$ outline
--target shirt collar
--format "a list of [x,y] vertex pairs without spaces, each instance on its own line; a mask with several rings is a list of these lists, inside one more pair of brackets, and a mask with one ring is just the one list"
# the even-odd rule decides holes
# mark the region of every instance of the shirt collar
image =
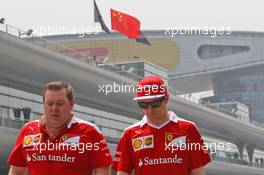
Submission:
[[[168,112],[169,116],[169,121],[171,121],[175,123],[179,122],[178,121],[178,116],[172,111],[170,111]],[[144,115],[141,121],[140,127],[142,127],[146,124],[148,123],[147,117],[148,116]],[[168,123],[166,122],[165,122],[166,124]]]
[[69,128],[73,125],[71,124],[79,123],[75,116],[73,116],[71,120],[67,125],[67,128]]

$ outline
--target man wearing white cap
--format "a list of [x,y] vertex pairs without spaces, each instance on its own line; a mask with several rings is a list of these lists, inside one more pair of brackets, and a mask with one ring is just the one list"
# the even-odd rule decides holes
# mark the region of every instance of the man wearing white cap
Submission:
[[137,94],[134,99],[145,114],[141,121],[127,128],[122,135],[117,147],[117,151],[114,160],[113,169],[117,171],[117,175],[129,175],[134,170],[136,175],[205,175],[203,168],[206,164],[210,162],[210,157],[204,145],[204,142],[194,123],[180,118],[173,112],[168,110],[168,105],[169,95],[163,80],[154,76],[143,78],[137,85]]

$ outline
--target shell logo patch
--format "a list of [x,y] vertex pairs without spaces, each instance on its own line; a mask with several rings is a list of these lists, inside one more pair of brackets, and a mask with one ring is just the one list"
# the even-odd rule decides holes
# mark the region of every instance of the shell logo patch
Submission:
[[136,139],[134,142],[133,146],[136,150],[137,149],[141,148],[142,144],[142,141],[140,139]]
[[24,145],[26,145],[26,146],[31,144],[32,140],[32,136],[28,136],[24,138]]
[[137,151],[143,149],[149,148],[153,148],[154,146],[154,139],[153,135],[146,135],[148,136],[137,137],[139,138],[132,139],[132,145],[134,149],[134,151]]

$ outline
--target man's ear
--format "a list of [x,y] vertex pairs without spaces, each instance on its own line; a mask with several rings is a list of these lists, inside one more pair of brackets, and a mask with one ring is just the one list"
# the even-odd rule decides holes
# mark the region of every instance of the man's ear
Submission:
[[73,98],[70,102],[71,107],[73,108],[76,102],[76,98]]

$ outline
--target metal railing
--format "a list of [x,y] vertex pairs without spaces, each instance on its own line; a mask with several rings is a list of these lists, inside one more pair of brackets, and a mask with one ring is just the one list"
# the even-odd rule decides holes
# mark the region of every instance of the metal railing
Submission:
[[211,155],[212,160],[216,161],[220,161],[225,162],[236,164],[250,166],[260,168],[264,168],[264,163],[257,163],[253,162],[255,163],[246,160],[242,160],[234,158],[229,157],[215,156]]

